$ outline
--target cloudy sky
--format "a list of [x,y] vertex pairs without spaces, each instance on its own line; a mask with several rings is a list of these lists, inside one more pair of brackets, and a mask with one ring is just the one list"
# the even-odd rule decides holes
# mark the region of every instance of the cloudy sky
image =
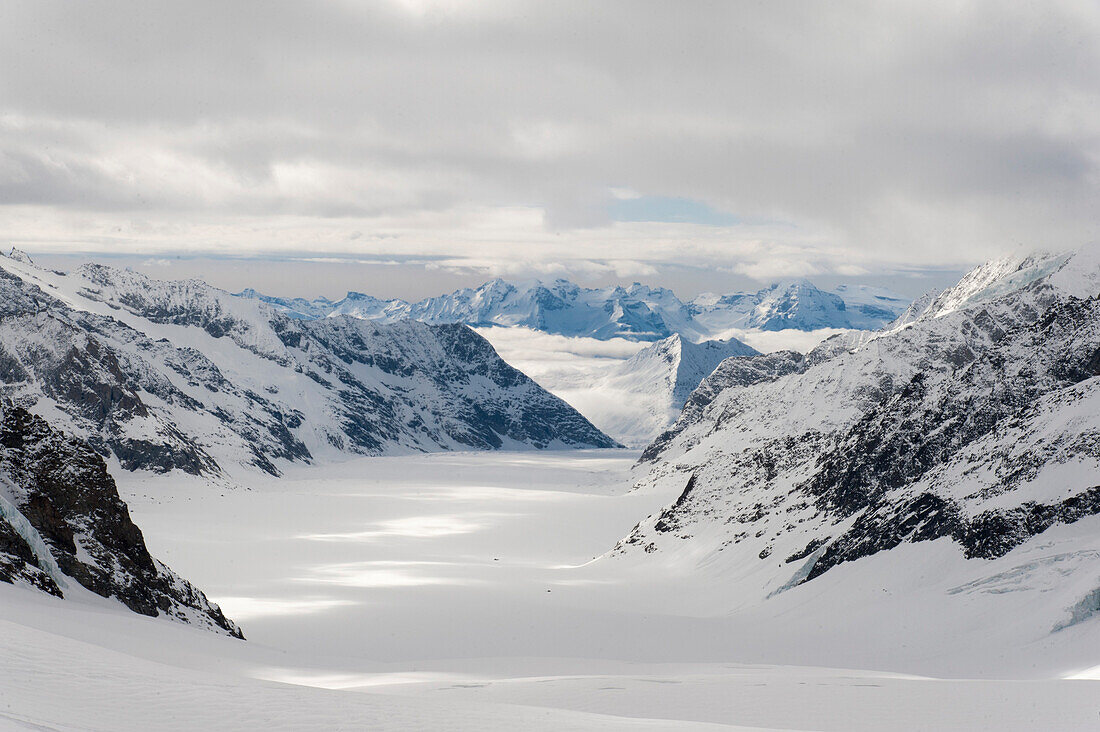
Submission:
[[1018,247],[1070,247],[1100,238],[1100,2],[646,2],[431,0],[352,2],[23,3],[7,1],[0,21],[0,239],[37,253],[99,252],[174,261],[173,257],[255,256],[369,264],[373,272],[420,273],[662,280],[766,280],[786,276],[853,278],[957,270]]

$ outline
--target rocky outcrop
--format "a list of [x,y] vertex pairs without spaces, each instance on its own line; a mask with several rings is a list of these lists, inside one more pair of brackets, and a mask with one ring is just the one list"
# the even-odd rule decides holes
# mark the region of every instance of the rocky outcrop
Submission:
[[66,592],[70,580],[103,597],[114,598],[133,611],[148,616],[162,616],[242,638],[241,630],[196,588],[149,555],[141,530],[133,523],[102,458],[89,445],[52,429],[44,420],[18,407],[3,405],[0,414],[0,498],[6,510],[0,512],[0,581],[30,585],[60,597]]
[[[997,557],[1056,523],[1069,523],[1100,511],[1100,488],[1080,485],[1067,499],[1052,490],[1047,501],[1030,500],[1011,507],[968,512],[966,505],[1011,492],[1038,477],[1044,467],[1073,459],[1100,462],[1100,434],[1094,431],[1045,435],[1041,449],[1021,453],[1010,449],[974,452],[975,444],[1016,446],[1015,434],[1038,431],[1055,404],[1065,413],[1076,410],[1098,386],[1090,381],[1100,374],[1100,298],[1070,299],[1049,308],[1037,321],[1013,329],[954,378],[930,382],[920,372],[897,394],[863,416],[818,461],[816,474],[800,488],[813,495],[820,509],[842,516],[861,514],[853,526],[831,544],[811,573],[811,578],[840,563],[892,547],[904,540],[917,541],[949,536],[962,545],[967,557]],[[983,467],[995,471],[995,481],[972,480],[967,493],[958,496],[952,466],[962,462],[973,476]],[[899,503],[897,496],[911,486],[921,485],[922,493]]]

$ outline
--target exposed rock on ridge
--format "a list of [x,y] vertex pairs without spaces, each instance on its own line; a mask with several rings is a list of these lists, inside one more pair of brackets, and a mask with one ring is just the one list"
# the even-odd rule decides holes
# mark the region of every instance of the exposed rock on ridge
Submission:
[[164,616],[243,639],[241,631],[203,593],[149,554],[140,529],[133,523],[102,458],[86,444],[55,431],[41,418],[19,408],[0,404],[0,501],[5,507],[0,513],[0,581],[25,584],[62,598],[68,590],[66,580],[73,581],[102,597],[115,598],[134,612],[149,616]]

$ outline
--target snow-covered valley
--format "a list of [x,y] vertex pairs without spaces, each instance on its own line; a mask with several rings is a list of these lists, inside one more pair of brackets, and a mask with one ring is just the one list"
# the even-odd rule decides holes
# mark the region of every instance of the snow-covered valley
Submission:
[[[1096,624],[1083,622],[1052,633],[1084,589],[1094,585],[1100,517],[1052,529],[997,560],[967,560],[945,540],[909,545],[847,565],[761,603],[738,603],[741,568],[671,559],[601,556],[638,518],[675,498],[651,487],[632,491],[634,451],[597,450],[566,453],[495,453],[359,458],[322,467],[296,467],[285,476],[226,489],[180,473],[164,476],[121,473],[120,490],[154,553],[204,589],[245,630],[246,642],[131,613],[88,592],[62,600],[0,583],[0,636],[9,671],[0,678],[0,725],[71,729],[225,728],[240,729],[705,729],[704,722],[738,728],[845,730],[918,729],[1089,729],[1097,720]],[[119,688],[134,702],[120,708]]]
[[[677,334],[649,344],[487,327],[497,349],[465,325],[377,324],[345,316],[296,320],[196,282],[159,282],[91,266],[74,276],[45,271],[21,259],[4,262],[7,399],[0,409],[0,622],[11,673],[0,680],[0,723],[51,729],[234,728],[679,729],[1090,729],[1097,722],[1100,683],[1100,558],[1098,252],[1082,251],[1004,259],[973,270],[953,288],[919,301],[888,329],[837,333],[810,350],[757,349],[741,339],[693,344]],[[376,415],[387,449],[276,449],[322,428],[353,438]],[[180,461],[203,431],[193,413],[219,426],[232,451],[209,442],[218,463]],[[645,450],[588,449],[612,425]],[[264,387],[274,374],[302,387],[300,396]],[[595,427],[542,386],[564,398],[597,417]],[[198,344],[185,365],[173,338]],[[137,711],[119,708],[122,690],[146,706]],[[258,452],[256,437],[280,437]],[[313,400],[348,418],[334,421]]]

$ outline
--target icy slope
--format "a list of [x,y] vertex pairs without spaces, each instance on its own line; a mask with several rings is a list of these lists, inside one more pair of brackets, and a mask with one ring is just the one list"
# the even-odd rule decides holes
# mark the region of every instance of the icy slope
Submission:
[[68,276],[9,258],[0,258],[0,379],[5,394],[114,455],[125,468],[215,473],[243,463],[276,474],[278,461],[305,461],[332,454],[521,447],[611,446],[615,444],[570,407],[503,362],[484,339],[462,325],[432,326],[410,321],[382,324],[346,317],[306,320],[291,318],[260,301],[235,297],[198,281],[160,282],[133,272],[87,264]]
[[812,330],[831,327],[844,328],[854,327],[849,319],[844,300],[838,295],[822,291],[805,279],[778,283],[757,293],[726,295],[717,298],[701,296],[695,300],[695,319],[714,331],[740,327],[772,331],[785,329]]
[[726,359],[760,355],[756,350],[735,339],[693,343],[678,335],[672,336],[647,346],[629,359],[616,367],[592,388],[613,395],[621,409],[603,413],[596,420],[599,427],[625,444],[633,446],[646,445],[674,422],[685,402],[698,384]]
[[102,458],[86,444],[63,435],[23,409],[0,403],[0,581],[32,587],[59,597],[71,592],[70,581],[103,597],[114,598],[138,614],[163,616],[242,638],[240,630],[196,588],[149,555],[141,531],[133,523]]
[[721,295],[704,294],[689,302],[681,301],[671,290],[634,283],[630,287],[582,288],[568,281],[512,283],[499,279],[414,303],[399,300],[385,300],[352,291],[339,301],[272,298],[250,289],[237,294],[241,298],[265,301],[294,318],[311,319],[339,314],[388,322],[408,318],[430,323],[463,323],[473,326],[520,326],[553,334],[603,339],[622,338],[641,341],[658,341],[677,333],[692,341],[713,339],[734,328],[767,330],[872,329],[888,324],[904,312],[910,301],[883,289],[860,286],[841,286],[834,292],[822,291],[804,279],[773,285],[758,292]]
[[673,552],[696,558],[759,567],[756,580],[742,589],[760,597],[811,579],[841,563],[910,542],[949,537],[967,557],[996,557],[1049,527],[1100,512],[1100,261],[1094,249],[1065,255],[1046,255],[995,262],[973,271],[954,288],[930,300],[924,312],[890,330],[859,340],[828,341],[799,363],[769,364],[761,357],[737,360],[739,367],[756,370],[746,378],[708,379],[691,399],[674,428],[647,449],[642,459],[655,463],[645,483],[683,486],[675,504],[642,522],[619,549]]

